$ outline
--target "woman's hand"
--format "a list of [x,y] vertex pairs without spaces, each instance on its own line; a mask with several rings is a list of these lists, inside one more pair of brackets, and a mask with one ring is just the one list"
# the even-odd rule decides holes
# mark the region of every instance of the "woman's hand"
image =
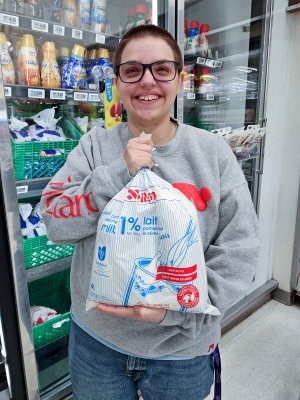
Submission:
[[124,154],[124,158],[129,172],[132,177],[136,175],[139,170],[144,167],[152,168],[154,164],[153,165],[152,156],[153,144],[150,133],[146,135],[137,137],[129,140],[125,149]]
[[97,310],[103,313],[125,318],[129,318],[137,320],[141,320],[154,323],[160,323],[165,317],[166,313],[166,309],[158,308],[153,308],[145,307],[140,305],[132,306],[118,306],[110,305],[99,303],[95,306]]

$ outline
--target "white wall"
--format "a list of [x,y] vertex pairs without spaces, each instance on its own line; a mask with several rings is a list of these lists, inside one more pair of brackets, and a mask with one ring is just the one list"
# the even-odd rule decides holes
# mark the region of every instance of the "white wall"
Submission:
[[[300,173],[300,50],[299,42],[300,32],[300,12],[288,15],[285,11],[287,0],[274,0],[274,9],[271,50],[267,98],[267,131],[264,166],[264,173],[262,179],[262,188],[260,202],[260,221],[262,236],[262,249],[260,259],[260,270],[264,271],[263,265],[268,264],[268,278],[272,277],[278,281],[280,289],[290,292],[290,283],[297,208],[297,203]],[[258,276],[259,280],[264,278]]]

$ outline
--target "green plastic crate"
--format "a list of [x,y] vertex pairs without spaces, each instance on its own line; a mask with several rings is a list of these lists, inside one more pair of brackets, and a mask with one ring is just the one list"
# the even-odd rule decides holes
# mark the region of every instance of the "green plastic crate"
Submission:
[[48,239],[49,238],[45,235],[37,237],[28,239],[23,239],[23,245],[25,264],[25,268],[28,269],[60,259],[73,255],[75,245],[61,245],[51,244]]
[[[57,107],[55,117],[62,117],[58,123],[63,130],[66,137],[71,140],[52,142],[34,142],[16,143],[11,139],[13,159],[15,170],[15,176],[16,180],[31,179],[45,177],[53,177],[59,169],[63,166],[69,153],[76,147],[81,136],[81,132],[80,128],[71,123],[65,116],[63,107]],[[43,105],[39,104],[31,105],[27,103],[13,104],[9,103],[8,108],[9,116],[12,115],[23,120],[28,118],[46,108],[52,107],[54,105]],[[63,154],[55,156],[42,156],[41,151],[50,149],[59,149],[63,150]]]
[[71,302],[70,293],[70,270],[65,270],[29,283],[28,285],[30,305],[33,306],[43,306],[51,308],[62,314],[32,328],[35,350],[69,334],[71,322],[70,311]]

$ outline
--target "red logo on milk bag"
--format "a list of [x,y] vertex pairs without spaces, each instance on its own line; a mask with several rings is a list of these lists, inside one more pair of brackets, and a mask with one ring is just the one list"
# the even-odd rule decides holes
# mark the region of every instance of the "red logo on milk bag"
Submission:
[[128,189],[127,199],[129,200],[136,201],[140,203],[149,203],[156,200],[157,198],[157,196],[155,192],[153,190],[152,192],[148,191],[144,191],[142,192],[138,189]]
[[177,294],[177,300],[180,305],[184,307],[189,308],[195,307],[198,303],[199,302],[200,296],[198,289],[193,285],[186,285],[181,288]]

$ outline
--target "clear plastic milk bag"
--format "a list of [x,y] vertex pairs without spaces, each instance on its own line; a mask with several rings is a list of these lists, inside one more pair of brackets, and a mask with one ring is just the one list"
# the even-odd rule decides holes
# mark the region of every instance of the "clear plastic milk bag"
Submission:
[[98,224],[92,271],[86,308],[88,310],[95,306],[97,302],[115,305],[124,305],[129,306],[140,305],[186,312],[203,313],[218,315],[219,311],[208,302],[207,276],[197,212],[194,204],[180,192],[149,169],[143,168],[107,205],[102,213]]

